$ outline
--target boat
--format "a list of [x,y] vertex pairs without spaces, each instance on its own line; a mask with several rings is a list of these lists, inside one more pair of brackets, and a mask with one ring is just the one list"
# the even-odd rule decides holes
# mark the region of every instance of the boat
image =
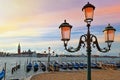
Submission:
[[5,70],[3,69],[0,74],[0,80],[2,80],[5,75]]
[[42,71],[46,71],[46,67],[44,63],[42,61],[40,64],[40,67]]
[[36,62],[34,65],[34,72],[38,71],[39,66]]
[[66,70],[67,69],[67,65],[66,62],[62,62],[61,66],[61,70],[62,69]]
[[87,64],[88,63],[84,62],[84,67],[87,68]]
[[99,65],[96,63],[91,63],[91,68],[96,69],[100,69]]
[[119,68],[120,68],[120,63],[116,63],[116,67]]
[[53,65],[54,67],[54,71],[59,71],[60,65],[56,60]]
[[73,66],[71,62],[68,62],[67,65],[68,65],[68,69],[72,70],[73,68]]
[[32,68],[32,63],[30,62],[31,63],[27,64],[26,68],[26,72],[29,72]]
[[76,68],[78,71],[79,67],[79,63],[76,62],[72,62],[72,64],[75,70]]
[[56,61],[53,63],[54,67],[56,67],[60,68],[60,64]]
[[82,62],[79,63],[79,68],[82,69],[86,68],[85,67],[85,64]]
[[96,63],[91,63],[91,68],[95,68],[96,67]]

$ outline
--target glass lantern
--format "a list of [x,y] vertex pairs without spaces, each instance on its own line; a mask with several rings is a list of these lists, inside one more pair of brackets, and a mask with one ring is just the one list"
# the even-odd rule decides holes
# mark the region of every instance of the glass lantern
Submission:
[[93,17],[95,8],[93,5],[88,2],[82,9],[83,12],[84,10],[85,16],[85,22],[88,22],[86,23],[93,21]]
[[65,22],[61,24],[59,28],[61,28],[61,38],[62,36],[61,40],[64,41],[69,41],[70,40],[71,30],[72,26],[70,25],[68,25],[70,24],[66,22],[66,20],[63,21]]
[[108,25],[103,32],[104,32],[105,38],[105,42],[113,42],[114,41],[115,31],[116,31],[109,23]]

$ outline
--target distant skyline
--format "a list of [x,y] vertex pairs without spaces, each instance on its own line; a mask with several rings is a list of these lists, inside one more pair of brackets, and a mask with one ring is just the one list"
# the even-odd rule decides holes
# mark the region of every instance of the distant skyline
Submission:
[[20,42],[21,46],[22,51],[30,49],[35,51],[39,53],[42,52],[47,51],[48,47],[50,46],[52,52],[53,50],[58,54],[82,54],[82,53],[86,54],[86,49],[81,49],[81,51],[74,53],[69,53],[64,50],[63,42],[61,40],[61,36],[59,28],[60,24],[64,22],[64,19],[66,19],[68,23],[72,25],[73,26],[71,35],[71,39],[68,46],[72,46],[76,47],[78,43],[79,38],[81,35],[86,33],[86,24],[84,21],[84,13],[82,12],[82,8],[88,1],[96,7],[94,14],[93,22],[91,24],[91,33],[97,36],[99,42],[101,47],[107,46],[104,42],[104,35],[102,31],[103,31],[106,26],[107,26],[109,22],[115,29],[116,27],[115,42],[112,44],[111,51],[107,53],[101,53],[96,50],[98,49],[92,49],[92,54],[107,55],[119,55],[120,51],[120,16],[119,18],[120,12],[120,0],[114,0],[116,1],[110,0],[106,0],[102,1],[98,0],[0,0],[0,51],[13,53],[17,53],[17,47]]

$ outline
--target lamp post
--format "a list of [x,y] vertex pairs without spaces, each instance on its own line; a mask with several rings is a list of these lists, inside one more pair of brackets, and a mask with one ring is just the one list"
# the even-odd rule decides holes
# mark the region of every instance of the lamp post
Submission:
[[[50,62],[51,53],[50,54],[51,47],[48,47],[48,58],[47,69],[49,72]],[[53,54],[54,52],[55,51],[52,52]],[[44,52],[46,52],[45,50]]]
[[59,27],[61,30],[61,34],[62,38],[61,39],[64,43],[65,50],[69,52],[75,52],[79,51],[81,47],[86,47],[87,57],[87,80],[91,80],[91,50],[92,52],[91,48],[94,47],[92,48],[97,48],[98,51],[103,52],[108,52],[110,50],[112,42],[114,41],[114,34],[116,30],[109,24],[108,25],[103,32],[104,32],[105,38],[105,42],[107,43],[107,47],[103,48],[100,48],[99,44],[98,43],[97,37],[94,35],[90,33],[90,29],[91,23],[93,20],[93,16],[95,8],[94,5],[93,5],[88,2],[82,9],[83,12],[84,10],[85,16],[85,20],[84,20],[87,24],[87,34],[85,34],[81,36],[77,47],[76,48],[70,47],[68,49],[67,43],[68,45],[68,42],[70,39],[71,30],[72,26],[64,20],[64,24],[63,22]]

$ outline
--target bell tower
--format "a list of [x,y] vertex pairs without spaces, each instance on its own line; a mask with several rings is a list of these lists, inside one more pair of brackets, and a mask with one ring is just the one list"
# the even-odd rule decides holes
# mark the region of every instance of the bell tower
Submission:
[[21,52],[20,42],[18,45],[18,54],[22,53]]

